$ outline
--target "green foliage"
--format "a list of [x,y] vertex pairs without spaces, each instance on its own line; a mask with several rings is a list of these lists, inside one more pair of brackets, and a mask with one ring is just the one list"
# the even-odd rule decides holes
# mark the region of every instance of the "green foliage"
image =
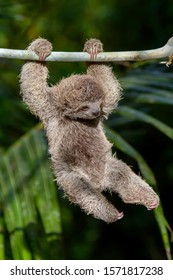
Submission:
[[[164,73],[162,69],[162,71],[156,71],[150,67],[148,70],[147,68],[140,70],[132,71],[129,76],[124,79],[126,85],[125,87],[127,91],[127,98],[133,99],[133,104],[132,106],[138,109],[133,109],[126,106],[121,106],[117,109],[115,113],[123,117],[121,121],[124,125],[130,121],[128,120],[132,120],[131,124],[132,126],[132,122],[143,122],[152,125],[166,136],[173,140],[173,128],[159,120],[141,111],[145,110],[143,104],[148,103],[155,105],[159,104],[166,105],[171,105],[173,100],[173,96],[171,92],[170,88],[173,89],[173,88],[170,82],[170,77],[169,73]],[[159,192],[154,174],[145,161],[141,155],[119,135],[112,130],[106,128],[109,137],[117,148],[131,157],[135,159],[138,164],[141,173],[148,183],[153,186],[156,191]],[[161,234],[165,249],[168,259],[171,259],[171,248],[169,238],[169,230],[173,235],[173,232],[170,227],[164,215],[162,204],[161,202],[159,206],[155,211],[155,215]],[[151,113],[152,115],[152,107],[150,107]],[[115,123],[114,127],[116,127],[116,119]],[[152,73],[152,79],[150,78]],[[133,92],[131,96],[131,91]],[[167,108],[165,106],[165,111]]]
[[[130,145],[119,135],[114,131],[110,130],[107,126],[106,131],[110,140],[114,143],[115,147],[128,155],[136,160],[137,164],[138,162],[139,169],[143,177],[148,183],[151,186],[158,192],[156,180],[154,175],[152,171],[147,164],[141,155]],[[163,212],[163,208],[161,202],[158,208],[153,211],[155,211],[155,215],[161,234],[168,260],[169,259],[171,259],[171,250],[169,238],[168,229],[170,228],[166,219]],[[132,109],[125,108],[128,113],[129,109],[131,113],[131,117],[135,118],[136,113],[135,110],[130,110]],[[143,118],[143,121],[147,121],[147,118]],[[118,111],[121,112],[121,106]],[[133,115],[133,111],[135,112]],[[172,234],[172,229],[171,232]]]
[[[62,258],[61,245],[61,220],[56,191],[47,154],[47,147],[42,130],[38,127],[35,127],[8,149],[1,158],[0,163],[0,188],[2,208],[1,219],[1,245],[0,243],[1,252],[0,259],[14,258],[15,259],[42,259],[53,258],[57,259]],[[4,245],[4,240],[8,237],[10,244],[10,251]]]
[[[106,132],[116,149],[117,155],[133,167],[136,172],[140,172],[148,183],[152,185],[160,195],[161,204],[153,215],[141,207],[122,204],[116,201],[125,211],[125,217],[121,221],[111,225],[106,225],[81,212],[79,208],[71,205],[63,198],[61,193],[57,196],[57,188],[54,183],[48,158],[47,144],[40,126],[36,126],[37,121],[26,108],[22,102],[19,94],[18,75],[23,62],[19,61],[1,59],[0,68],[1,73],[0,86],[0,118],[1,122],[0,139],[0,259],[60,259],[65,257],[71,259],[151,259],[164,259],[166,254],[167,258],[171,259],[172,214],[173,148],[173,124],[172,111],[173,99],[172,66],[168,69],[155,63],[148,64],[144,63],[129,64],[129,69],[118,68],[118,72],[124,92],[124,96],[119,107],[110,117],[106,123]],[[102,0],[70,1],[40,0],[36,2],[32,0],[4,1],[0,0],[0,47],[24,49],[32,39],[41,36],[50,40],[54,46],[54,50],[80,51],[86,38],[97,37],[103,41],[105,50],[111,51],[156,48],[163,45],[172,35],[172,1],[156,0],[143,2],[142,12],[138,1]],[[72,73],[84,71],[84,65],[79,63],[49,63],[50,83],[55,83],[59,79]],[[111,196],[112,201],[117,200],[116,196]],[[154,221],[154,216],[159,228],[159,232]],[[61,223],[64,229],[62,234]]]

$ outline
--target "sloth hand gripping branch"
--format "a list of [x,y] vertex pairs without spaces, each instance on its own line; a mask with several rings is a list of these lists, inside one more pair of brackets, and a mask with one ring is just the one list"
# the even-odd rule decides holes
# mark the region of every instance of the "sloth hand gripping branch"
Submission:
[[[33,41],[28,48],[36,53],[40,57],[40,62],[26,62],[22,67],[20,79],[21,92],[24,101],[35,115],[38,116],[43,123],[48,140],[52,164],[53,172],[58,185],[63,189],[65,194],[70,201],[80,206],[86,213],[91,215],[108,223],[113,222],[123,217],[123,212],[119,212],[106,198],[102,193],[105,189],[117,193],[125,203],[131,203],[144,205],[150,210],[158,206],[159,202],[159,198],[153,190],[142,178],[138,176],[123,162],[112,155],[111,149],[112,145],[106,138],[103,128],[102,120],[108,117],[112,110],[116,108],[121,95],[121,88],[109,65],[101,63],[91,62],[88,65],[86,74],[78,75],[72,75],[62,80],[54,86],[49,86],[47,82],[48,74],[48,70],[44,59],[51,53],[52,49],[51,43],[44,39],[39,38]],[[84,51],[88,52],[92,60],[97,56],[97,53],[103,51],[102,43],[96,39],[89,39],[84,46]]]

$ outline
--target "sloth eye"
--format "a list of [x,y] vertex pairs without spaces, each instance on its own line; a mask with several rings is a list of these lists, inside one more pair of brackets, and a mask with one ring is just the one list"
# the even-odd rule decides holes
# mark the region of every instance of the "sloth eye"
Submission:
[[85,105],[86,106],[82,106],[81,109],[83,111],[87,111],[89,108],[89,106]]

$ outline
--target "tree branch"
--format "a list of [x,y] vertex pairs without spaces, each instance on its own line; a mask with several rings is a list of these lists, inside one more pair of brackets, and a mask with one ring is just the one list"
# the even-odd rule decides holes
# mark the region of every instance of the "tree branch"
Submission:
[[[149,50],[134,51],[112,52],[106,52],[100,53],[97,55],[97,59],[94,61],[100,62],[104,62],[113,61],[111,62],[120,61],[138,61],[156,59],[168,57],[172,55],[173,53],[173,37],[171,37],[168,41],[163,47],[155,49]],[[91,61],[90,58],[89,54],[85,52],[52,52],[46,59],[46,61],[64,61],[68,62],[81,61]],[[0,58],[16,59],[29,60],[35,60],[35,61],[39,60],[37,56],[34,52],[26,50],[22,50],[6,49],[1,48],[0,51]],[[167,61],[161,63],[164,63],[168,66],[171,63],[169,58],[169,64],[168,63]]]

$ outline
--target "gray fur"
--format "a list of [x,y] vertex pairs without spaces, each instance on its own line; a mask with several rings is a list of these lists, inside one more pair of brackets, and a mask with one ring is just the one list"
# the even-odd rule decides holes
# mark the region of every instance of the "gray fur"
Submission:
[[[21,70],[20,83],[23,99],[33,113],[38,116],[43,123],[48,139],[53,171],[58,185],[62,187],[69,200],[78,205],[88,214],[92,214],[96,218],[103,220],[108,223],[113,222],[123,217],[123,213],[118,211],[102,194],[102,190],[108,190],[112,192],[116,192],[122,199],[125,203],[132,203],[141,204],[150,209],[157,207],[159,203],[159,199],[157,195],[153,190],[142,178],[138,176],[123,162],[112,155],[111,148],[112,146],[106,138],[104,132],[102,124],[102,120],[108,117],[112,110],[116,107],[121,96],[121,88],[119,83],[114,75],[110,66],[99,63],[92,63],[88,64],[87,73],[82,75],[72,75],[66,79],[62,79],[59,83],[51,87],[47,85],[48,71],[44,59],[49,55],[52,49],[51,43],[44,39],[40,38],[32,42],[28,48],[36,52],[42,61],[38,62],[29,62],[25,63]],[[90,39],[85,43],[84,50],[88,52],[92,58],[97,55],[97,52],[102,51],[102,45],[100,41],[96,39]]]

